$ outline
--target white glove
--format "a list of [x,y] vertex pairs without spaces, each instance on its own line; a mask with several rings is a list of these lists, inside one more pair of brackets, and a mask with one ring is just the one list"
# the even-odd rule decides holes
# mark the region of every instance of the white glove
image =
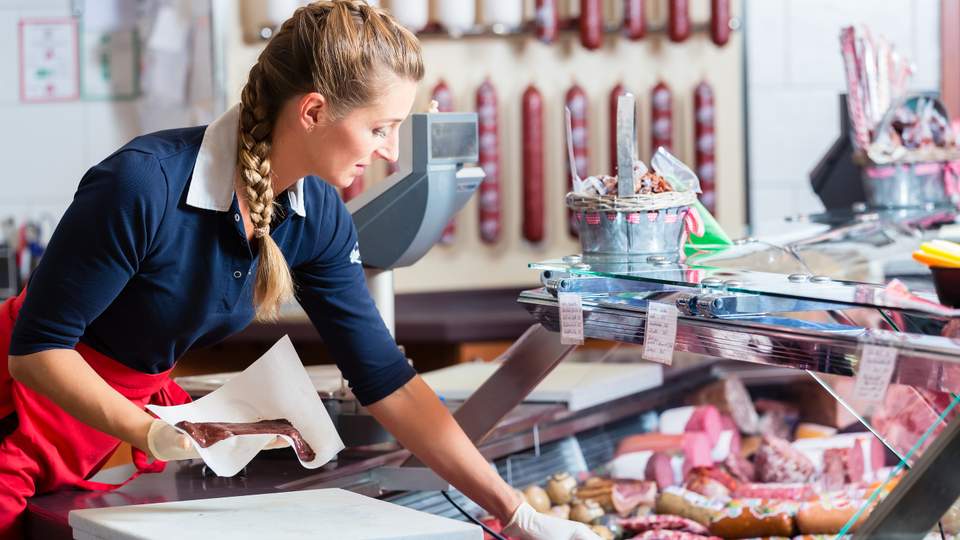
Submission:
[[[164,461],[172,461],[194,459],[200,458],[193,441],[189,437],[162,420],[155,419],[149,428],[147,441],[149,454],[156,459]],[[264,448],[265,450],[289,447],[290,443],[285,439],[278,436]]]
[[538,513],[528,503],[524,502],[517,508],[508,524],[503,529],[503,534],[522,540],[601,540],[601,538],[593,532],[584,524]]

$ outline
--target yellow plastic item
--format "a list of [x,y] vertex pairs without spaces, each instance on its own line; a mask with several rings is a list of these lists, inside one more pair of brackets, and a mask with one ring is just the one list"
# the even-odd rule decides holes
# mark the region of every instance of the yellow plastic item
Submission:
[[942,240],[934,240],[930,242],[924,242],[921,246],[921,250],[930,254],[946,258],[956,260],[959,265],[960,263],[960,245],[955,243]]
[[927,266],[934,267],[960,268],[960,261],[952,258],[948,258],[922,251],[915,251],[912,255],[913,259]]

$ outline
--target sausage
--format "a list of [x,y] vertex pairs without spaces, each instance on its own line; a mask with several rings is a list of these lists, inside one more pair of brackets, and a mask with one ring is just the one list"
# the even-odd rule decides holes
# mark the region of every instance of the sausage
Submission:
[[761,500],[735,500],[730,502],[720,514],[715,517],[709,526],[711,534],[725,538],[740,538],[774,536],[787,537],[792,536],[794,528],[794,518],[788,508]]
[[522,97],[523,149],[523,237],[534,244],[544,240],[544,166],[543,99],[539,90],[532,83],[524,92]]
[[731,31],[730,26],[731,13],[729,0],[711,0],[711,19],[710,23],[711,37],[712,41],[718,46],[725,46],[729,40]]
[[[431,99],[437,102],[438,106],[438,112],[453,112],[453,95],[445,81],[441,79],[433,89]],[[448,245],[452,244],[455,238],[456,228],[456,218],[454,215],[444,229],[439,242],[444,245]]]
[[631,40],[639,40],[646,36],[646,21],[644,5],[644,0],[624,0],[624,25],[623,29],[626,37]]
[[[584,89],[575,83],[567,92],[565,98],[565,105],[570,111],[572,131],[572,144],[576,169],[580,178],[587,178],[589,169],[588,142],[589,137],[588,116],[588,99]],[[577,237],[578,231],[572,210],[568,210],[570,236]],[[568,165],[567,178],[571,180],[572,174]],[[561,155],[566,155],[566,148]]]
[[691,23],[689,11],[689,4],[688,0],[669,0],[668,5],[668,31],[669,39],[674,42],[683,42],[688,38],[691,32]]
[[344,202],[349,201],[360,194],[364,188],[364,176],[362,175],[355,178],[353,182],[348,186],[342,189],[341,195]]
[[[702,525],[709,527],[715,517],[719,517],[724,507],[722,503],[711,500],[701,495],[679,487],[668,487],[661,492],[657,500],[656,511],[659,514],[675,515],[693,520]],[[738,536],[730,536],[735,539]]]
[[579,28],[581,44],[588,50],[593,50],[597,49],[602,45],[603,33],[603,17],[602,13],[601,0],[580,0],[580,5]]
[[695,534],[704,535],[709,534],[708,529],[702,525],[692,520],[678,516],[672,515],[649,515],[651,516],[636,517],[620,520],[620,524],[623,529],[630,533],[642,533],[648,531],[661,531],[666,530],[679,531],[683,531]]
[[[864,502],[838,498],[834,499],[824,498],[818,501],[802,503],[796,515],[797,527],[802,534],[828,534],[833,535],[837,534],[865,503]],[[872,511],[873,506],[864,511],[848,532],[856,532],[857,528],[865,521]]]
[[659,489],[663,490],[677,483],[672,463],[672,458],[670,454],[663,452],[655,452],[650,457],[646,464],[645,475],[646,480],[655,482]]
[[501,203],[499,177],[499,156],[497,116],[497,98],[495,89],[488,78],[481,84],[476,93],[476,104],[478,115],[479,153],[479,163],[486,176],[479,189],[479,225],[481,241],[492,245],[499,240],[501,228]]
[[651,95],[651,155],[655,154],[658,148],[662,146],[668,151],[672,151],[673,143],[672,98],[672,92],[665,82],[661,81],[653,88]]
[[557,38],[559,26],[559,18],[557,0],[536,0],[535,9],[535,18],[536,36],[541,42],[548,43],[553,43]]
[[628,92],[622,83],[618,83],[611,91],[609,98],[609,144],[610,176],[617,176],[618,172],[617,151],[617,118],[618,98]]
[[745,499],[756,499],[787,500],[799,502],[809,500],[815,496],[815,491],[813,486],[808,483],[742,483],[734,490],[733,495],[738,498]]
[[715,194],[715,157],[716,153],[714,120],[715,116],[715,104],[713,90],[707,82],[703,81],[696,86],[694,93],[695,168],[699,178],[702,191],[699,199],[711,213],[715,212],[716,199]]

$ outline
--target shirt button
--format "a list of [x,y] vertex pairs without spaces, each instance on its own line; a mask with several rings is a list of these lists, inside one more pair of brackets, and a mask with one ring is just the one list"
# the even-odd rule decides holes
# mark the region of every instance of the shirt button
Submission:
[[234,217],[235,221],[235,222],[239,222],[241,219],[241,217],[239,213],[235,213]]
[[233,275],[234,275],[235,278],[241,278],[243,274],[239,271],[235,271]]

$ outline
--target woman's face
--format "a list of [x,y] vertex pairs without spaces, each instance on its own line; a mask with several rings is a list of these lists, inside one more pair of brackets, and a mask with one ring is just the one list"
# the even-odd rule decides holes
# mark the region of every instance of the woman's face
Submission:
[[341,118],[325,122],[319,122],[315,128],[307,133],[307,151],[309,155],[311,171],[336,187],[343,188],[348,186],[367,169],[376,158],[393,162],[398,159],[398,129],[400,124],[410,113],[415,97],[417,84],[413,81],[390,76],[380,98],[367,107],[354,109]]

